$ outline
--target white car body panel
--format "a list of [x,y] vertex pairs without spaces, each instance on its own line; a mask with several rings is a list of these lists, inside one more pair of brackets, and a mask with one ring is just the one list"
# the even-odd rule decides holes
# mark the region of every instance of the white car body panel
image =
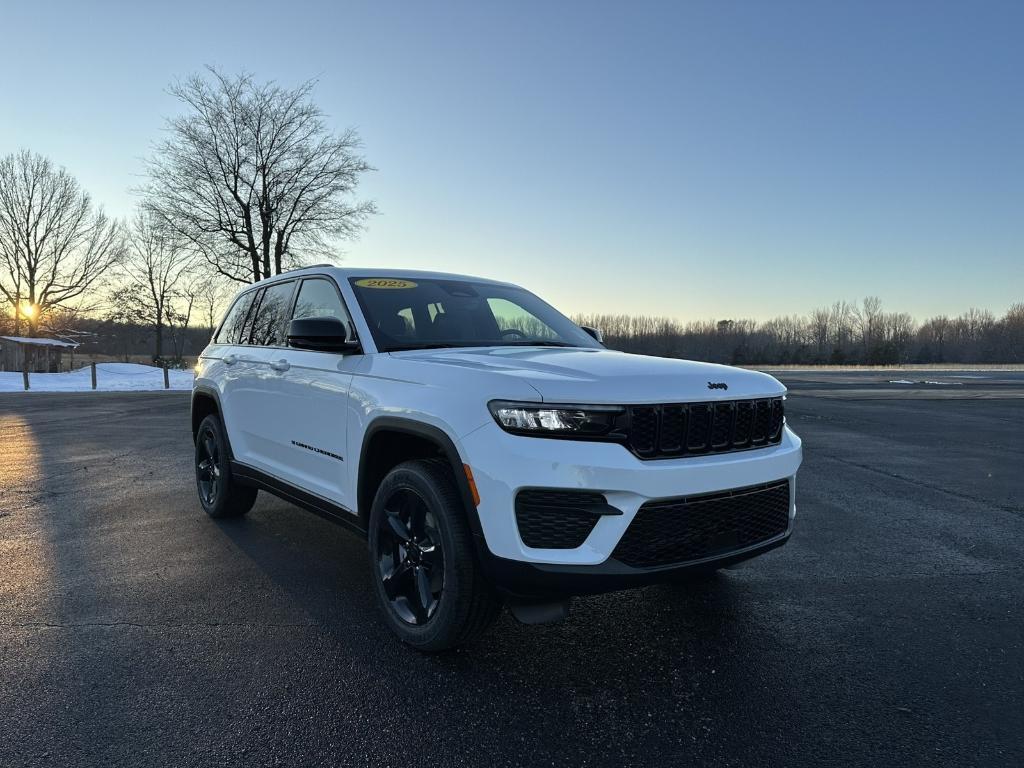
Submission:
[[[483,347],[479,348],[396,352],[391,355],[407,362],[410,371],[415,371],[417,364],[454,367],[461,372],[484,372],[496,376],[515,378],[526,382],[535,389],[544,402],[580,404],[630,404],[766,397],[784,394],[785,388],[769,374],[713,364],[630,354],[601,349],[525,347]],[[728,378],[728,390],[708,390],[707,383],[721,381]]]

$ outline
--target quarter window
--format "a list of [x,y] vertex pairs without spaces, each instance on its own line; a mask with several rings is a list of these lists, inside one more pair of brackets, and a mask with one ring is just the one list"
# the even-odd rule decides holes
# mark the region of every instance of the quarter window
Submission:
[[215,344],[238,344],[249,310],[252,305],[256,292],[251,291],[238,297],[229,310],[215,338]]
[[262,298],[257,308],[252,326],[251,343],[258,346],[282,346],[284,342],[284,325],[290,310],[290,302],[295,281],[288,281],[270,285],[264,289]]

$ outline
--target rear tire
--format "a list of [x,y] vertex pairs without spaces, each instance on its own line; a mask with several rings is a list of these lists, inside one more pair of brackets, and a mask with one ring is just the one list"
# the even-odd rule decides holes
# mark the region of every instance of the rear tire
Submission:
[[223,426],[218,416],[212,413],[202,421],[196,434],[195,457],[196,483],[200,502],[205,512],[211,517],[220,519],[244,516],[252,507],[259,492],[256,488],[243,485],[234,480],[231,472],[228,446]]
[[383,479],[373,502],[369,524],[370,563],[377,596],[387,624],[401,641],[421,651],[434,652],[449,649],[478,637],[486,631],[501,612],[502,602],[480,573],[463,501],[456,487],[450,466],[442,460],[415,460],[398,465]]

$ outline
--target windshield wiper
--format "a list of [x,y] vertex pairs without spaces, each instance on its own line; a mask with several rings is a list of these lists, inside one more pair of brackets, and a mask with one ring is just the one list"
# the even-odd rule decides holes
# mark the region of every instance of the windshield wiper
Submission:
[[569,347],[576,348],[578,345],[562,341],[546,340],[536,339],[534,340],[519,340],[502,342],[501,346],[537,346],[560,347]]
[[390,352],[450,348],[483,347],[532,346],[561,347],[577,348],[579,346],[568,342],[536,339],[538,340],[521,340],[511,341],[499,340],[454,341],[448,342],[430,342],[412,343],[388,347],[383,351]]
[[388,347],[385,351],[390,352],[431,349],[448,348],[454,348],[474,346],[482,346],[477,342],[424,342],[407,344]]

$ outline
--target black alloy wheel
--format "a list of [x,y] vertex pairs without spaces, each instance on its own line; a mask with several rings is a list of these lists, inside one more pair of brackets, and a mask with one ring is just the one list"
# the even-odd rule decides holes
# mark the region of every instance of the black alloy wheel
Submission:
[[243,516],[252,508],[258,493],[257,488],[239,483],[233,478],[229,459],[230,453],[222,424],[218,416],[213,413],[204,418],[197,431],[195,446],[195,468],[197,492],[204,511],[213,518],[227,518]]
[[204,425],[197,437],[197,484],[201,501],[206,508],[215,508],[222,471],[220,462],[221,456],[217,443],[217,437],[210,425]]
[[478,567],[474,541],[468,522],[469,509],[456,484],[455,468],[443,459],[415,459],[400,464],[389,471],[376,490],[368,521],[368,557],[374,580],[374,590],[387,625],[401,641],[418,650],[428,652],[444,651],[481,636],[501,612],[502,601]]
[[423,626],[436,614],[444,588],[444,555],[442,539],[437,521],[424,500],[411,488],[398,488],[384,501],[384,514],[380,516],[376,552],[378,571],[391,608],[402,621],[414,626]]

